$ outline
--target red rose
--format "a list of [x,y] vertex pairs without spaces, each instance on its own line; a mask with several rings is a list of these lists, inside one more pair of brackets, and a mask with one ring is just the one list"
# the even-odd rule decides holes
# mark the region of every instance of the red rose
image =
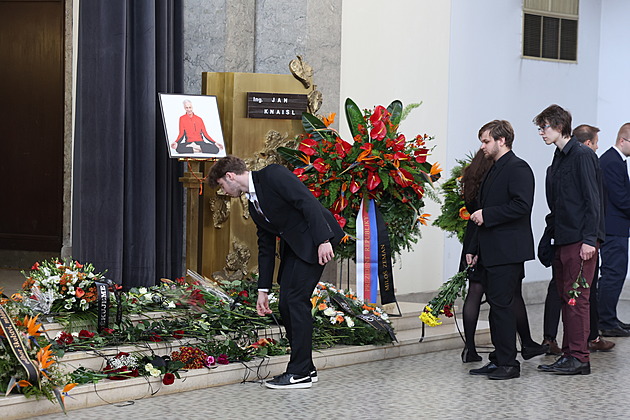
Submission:
[[95,333],[87,331],[88,330],[81,330],[79,333],[78,337],[81,339],[90,339],[94,337]]
[[216,362],[219,364],[227,365],[229,362],[228,358],[226,354],[221,354],[216,358]]
[[242,297],[247,297],[249,296],[247,291],[245,290],[242,291],[237,294]]
[[73,336],[69,333],[64,331],[60,335],[56,340],[58,344],[63,345],[68,345],[72,344],[74,340]]
[[182,330],[177,330],[173,332],[173,338],[178,339],[182,339],[185,332]]
[[169,385],[173,384],[175,379],[175,375],[172,373],[165,373],[163,377],[163,381],[162,381],[164,385]]
[[155,342],[159,342],[163,341],[163,339],[160,335],[153,333],[152,333],[149,338],[150,341]]
[[103,328],[100,333],[102,335],[110,335],[114,333],[114,330],[110,328]]

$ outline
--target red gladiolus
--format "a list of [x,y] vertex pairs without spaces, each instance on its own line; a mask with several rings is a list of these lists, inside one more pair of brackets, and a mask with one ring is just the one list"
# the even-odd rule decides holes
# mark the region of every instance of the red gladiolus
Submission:
[[39,268],[39,264],[37,261],[31,268],[31,270],[38,270]]
[[387,134],[387,130],[385,124],[381,121],[377,121],[373,124],[373,128],[370,132],[370,137],[373,139],[379,140],[383,140]]
[[370,171],[368,173],[367,182],[367,186],[369,191],[371,191],[375,189],[381,182],[381,180],[379,176],[376,172]]
[[325,173],[329,170],[330,166],[330,165],[325,162],[322,158],[317,158],[313,163],[313,165],[314,169],[320,173]]
[[337,221],[340,227],[342,228],[346,225],[347,221],[346,219],[338,214],[333,214],[333,215]]
[[95,334],[86,330],[81,330],[78,335],[79,338],[82,339],[89,339],[93,338]]
[[571,298],[570,300],[569,298],[568,305],[573,306],[577,305],[576,304],[576,300],[575,298]]
[[317,142],[311,138],[304,138],[300,143],[298,147],[298,150],[309,156],[315,155],[316,152],[314,148],[317,144]]
[[163,381],[162,381],[164,385],[169,385],[173,384],[175,379],[175,375],[174,374],[169,372],[164,374]]

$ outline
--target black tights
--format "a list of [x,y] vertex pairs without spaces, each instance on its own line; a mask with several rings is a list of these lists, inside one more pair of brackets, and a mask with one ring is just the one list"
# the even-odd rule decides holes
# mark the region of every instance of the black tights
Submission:
[[[477,323],[479,316],[481,303],[484,292],[483,285],[479,282],[469,282],[468,292],[463,307],[463,320],[465,340],[465,344],[468,349],[468,354],[473,355],[477,354],[475,343],[475,335]],[[515,313],[518,334],[521,342],[521,347],[530,347],[538,345],[531,337],[527,313],[524,301],[522,296],[521,283],[519,282],[513,302],[512,306]]]

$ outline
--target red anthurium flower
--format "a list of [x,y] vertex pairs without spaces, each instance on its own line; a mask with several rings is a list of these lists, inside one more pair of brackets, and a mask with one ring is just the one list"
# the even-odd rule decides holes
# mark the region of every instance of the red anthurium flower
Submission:
[[346,219],[338,214],[333,214],[333,215],[337,221],[340,227],[342,228],[346,225],[347,221]]
[[399,160],[408,160],[410,159],[409,155],[406,154],[400,151],[397,151],[394,155],[394,159]]
[[403,187],[407,187],[413,184],[413,177],[407,170],[401,169],[397,169],[399,170],[394,170],[390,171],[390,174],[396,183]]
[[396,151],[402,151],[405,147],[406,143],[406,139],[404,135],[402,134],[400,134],[396,139],[393,146],[393,150]]
[[370,137],[373,139],[379,140],[383,140],[387,134],[387,130],[385,124],[381,121],[375,121],[377,122],[373,123],[373,127],[371,131],[370,132]]
[[173,384],[175,379],[175,375],[174,374],[169,372],[170,373],[165,373],[163,379],[163,384],[165,385],[169,385]]
[[305,168],[297,168],[292,172],[302,181],[306,180],[309,177],[306,175],[304,175],[305,171]]
[[349,188],[350,192],[354,194],[360,190],[361,186],[357,181],[353,178],[350,184]]
[[383,108],[385,107],[379,105],[379,106],[375,107],[374,111],[370,117],[370,121],[373,125],[378,121],[382,121],[386,119],[389,115],[389,113],[386,108]]
[[424,194],[424,188],[420,185],[418,184],[414,184],[411,186],[418,196],[418,198],[422,198]]
[[351,149],[353,147],[349,143],[339,138],[338,138],[335,144],[335,149],[340,158],[344,158]]
[[325,173],[329,170],[330,166],[330,165],[325,162],[323,158],[317,158],[313,163],[313,168],[320,173]]
[[317,143],[314,139],[310,138],[304,138],[300,143],[297,149],[309,156],[315,155],[316,151],[315,153],[314,147],[318,144]]
[[416,158],[416,162],[421,163],[425,163],[427,158],[428,153],[428,149],[424,148],[420,148],[422,149],[417,149],[414,154],[415,154]]
[[322,193],[321,189],[317,188],[316,189],[314,185],[311,185],[309,188],[309,189],[315,198],[319,198],[320,197]]
[[335,201],[330,209],[332,213],[340,213],[346,208],[349,203],[348,199],[344,196],[346,195],[342,193]]
[[[414,140],[415,140],[416,146],[423,146],[425,143],[425,137],[424,137],[421,135],[417,135]],[[426,137],[426,134],[425,135]]]
[[369,191],[371,191],[375,189],[381,182],[381,180],[379,176],[376,172],[370,171],[368,173],[367,182],[367,186]]

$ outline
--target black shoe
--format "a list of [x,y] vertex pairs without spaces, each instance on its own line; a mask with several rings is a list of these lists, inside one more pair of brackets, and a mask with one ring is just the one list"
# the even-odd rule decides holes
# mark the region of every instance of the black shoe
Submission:
[[463,363],[475,362],[482,361],[482,357],[477,354],[475,350],[471,352],[469,348],[465,347],[462,352],[461,357]]
[[492,373],[498,369],[498,366],[492,362],[489,362],[489,363],[480,368],[474,369],[469,370],[469,374],[474,375],[488,375]]
[[618,324],[619,327],[623,329],[629,330],[630,328],[630,324],[622,322],[622,321],[617,320]]
[[267,388],[278,389],[299,389],[310,388],[313,383],[309,374],[305,376],[287,373],[277,376],[270,380],[263,382]]
[[566,363],[567,356],[563,356],[559,358],[552,364],[547,364],[539,365],[537,368],[538,370],[546,372],[552,372],[555,368],[558,365]]
[[534,357],[545,354],[549,351],[549,345],[543,345],[535,344],[535,346],[529,346],[521,348],[521,354],[524,360],[528,360]]
[[542,365],[538,366],[538,369],[543,371],[557,374],[570,375],[574,375],[579,374],[586,375],[590,374],[590,362],[581,362],[576,358],[572,356],[563,356],[554,363],[550,365]]
[[314,369],[310,372],[310,376],[312,383],[317,383],[318,381],[318,374],[316,369]]
[[520,377],[520,370],[518,367],[510,366],[500,366],[493,372],[488,375],[488,379],[497,380],[504,380],[516,378]]
[[601,330],[601,335],[605,337],[630,337],[630,330],[629,330],[619,327],[611,329]]

